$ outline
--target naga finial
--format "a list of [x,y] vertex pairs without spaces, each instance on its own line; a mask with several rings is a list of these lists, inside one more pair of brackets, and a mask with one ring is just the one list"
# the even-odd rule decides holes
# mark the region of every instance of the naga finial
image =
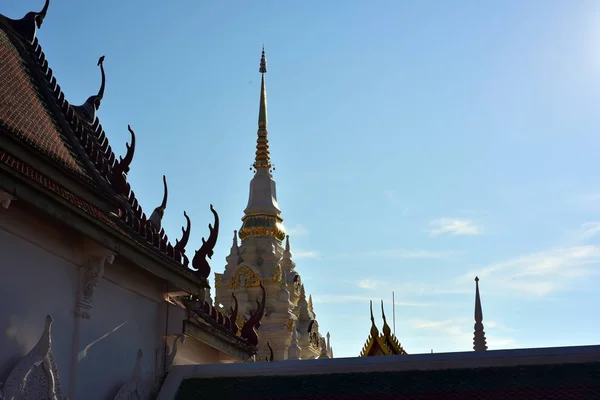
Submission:
[[99,58],[97,65],[100,67],[102,80],[100,88],[97,94],[89,97],[83,105],[74,107],[77,112],[90,124],[94,124],[96,117],[96,112],[99,108],[104,95],[106,79],[103,63],[105,58],[104,55]]
[[210,260],[213,255],[213,251],[217,241],[219,226],[219,216],[211,203],[210,209],[215,218],[214,227],[210,224],[208,225],[210,234],[207,241],[202,237],[202,245],[199,250],[197,250],[192,261],[192,265],[196,270],[195,272],[204,278],[208,278],[211,268],[206,258],[207,256]]
[[166,175],[163,175],[163,185],[164,189],[162,202],[157,208],[156,207],[148,220],[155,226],[157,232],[159,232],[161,228],[161,224],[164,213],[166,209],[168,196],[168,191],[166,179]]
[[232,292],[232,296],[234,304],[234,306],[230,307],[231,313],[230,320],[231,318],[231,329],[234,334],[237,334],[239,330],[239,326],[237,325],[238,309],[238,302],[234,292]]
[[128,129],[131,135],[131,144],[126,143],[126,154],[124,158],[120,156],[118,161],[113,166],[110,179],[114,190],[121,195],[126,195],[127,189],[126,176],[129,172],[131,163],[135,152],[136,138],[135,134],[129,124]]
[[274,360],[274,353],[273,349],[268,341],[267,342],[267,346],[269,350],[269,354],[270,353],[266,360],[269,362],[275,361]]
[[18,20],[6,19],[11,26],[11,27],[31,43],[33,42],[36,36],[36,29],[40,29],[46,16],[49,7],[50,1],[46,0],[44,5],[41,11],[37,12],[28,12],[22,19]]
[[372,301],[370,301],[370,316],[372,324],[371,328],[370,333],[373,338],[377,338],[379,336],[379,332],[376,326],[373,314]]
[[248,343],[254,346],[258,345],[258,337],[257,330],[260,326],[260,322],[263,317],[265,312],[266,298],[266,291],[261,281],[260,286],[262,293],[262,300],[260,301],[257,300],[257,309],[249,318],[245,323],[241,329],[240,336],[248,341]]
[[383,319],[384,324],[383,328],[383,332],[386,337],[389,337],[391,333],[391,329],[387,323],[386,316],[385,314],[383,300],[381,300],[382,319]]
[[182,238],[179,240],[176,239],[176,242],[174,248],[175,253],[180,253],[183,258],[183,265],[187,267],[189,263],[189,259],[185,254],[185,248],[188,242],[191,229],[191,221],[186,212],[184,210],[184,216],[187,222],[187,225],[185,229],[182,226]]

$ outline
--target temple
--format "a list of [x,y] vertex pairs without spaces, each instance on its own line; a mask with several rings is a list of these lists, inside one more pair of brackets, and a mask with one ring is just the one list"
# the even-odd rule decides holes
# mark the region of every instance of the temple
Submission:
[[[256,330],[264,313],[265,298],[260,296],[261,286],[256,286],[258,309],[243,322],[238,319],[236,306],[224,312],[213,307],[208,296],[210,263],[219,230],[219,217],[215,207],[207,205],[201,219],[214,218],[202,240],[189,257],[187,250],[192,220],[183,210],[169,212],[167,178],[162,176],[163,195],[150,215],[146,214],[126,178],[134,164],[137,134],[128,126],[131,137],[129,144],[110,143],[99,119],[101,104],[111,100],[105,96],[105,89],[110,87],[110,60],[100,56],[97,64],[100,88],[87,98],[70,103],[57,80],[36,35],[50,11],[50,2],[46,0],[40,12],[30,12],[18,20],[0,15],[0,218],[0,301],[0,332],[6,332],[0,339],[0,399],[99,399],[152,398],[169,370],[176,365],[230,363],[252,360],[257,352]],[[172,242],[161,225],[166,213],[185,222],[181,236]],[[97,82],[82,82],[81,86],[94,87]],[[117,149],[124,149],[124,155],[118,156]]]
[[375,322],[373,314],[372,302],[370,303],[371,325],[370,333],[359,357],[372,356],[406,355],[407,354],[396,337],[392,332],[387,322],[383,305],[383,301],[381,301],[381,308],[384,325],[383,326],[383,332],[380,334]]
[[300,275],[297,271],[290,247],[290,237],[286,234],[276,192],[276,183],[273,177],[267,127],[267,98],[265,76],[268,69],[263,46],[259,69],[261,80],[256,151],[253,165],[254,175],[250,183],[249,197],[239,232],[234,231],[232,247],[227,258],[224,273],[215,273],[215,303],[223,305],[226,310],[236,303],[239,308],[237,323],[241,324],[249,319],[256,308],[255,301],[261,295],[259,285],[264,285],[266,292],[266,314],[262,321],[259,330],[261,340],[258,346],[258,361],[267,359],[271,350],[266,346],[267,341],[272,347],[275,360],[329,358],[333,356],[328,333],[326,339],[321,335],[310,295],[308,297]]

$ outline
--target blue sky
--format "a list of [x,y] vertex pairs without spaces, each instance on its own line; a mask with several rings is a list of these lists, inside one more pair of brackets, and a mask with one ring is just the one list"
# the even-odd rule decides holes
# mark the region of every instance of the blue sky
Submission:
[[[179,235],[185,209],[194,221],[190,246],[198,245],[211,219],[209,203],[219,211],[223,227],[212,264],[215,271],[223,271],[234,228],[238,229],[247,200],[256,136],[260,76],[258,70],[261,43],[265,43],[268,61],[269,134],[279,198],[297,267],[313,298],[321,329],[331,332],[335,356],[357,356],[369,332],[369,300],[384,300],[391,321],[391,292],[396,292],[396,333],[409,353],[468,350],[472,348],[474,276],[480,275],[485,328],[490,349],[599,343],[600,322],[591,311],[600,304],[598,268],[600,261],[600,177],[598,172],[600,95],[600,4],[595,0],[409,1],[198,2],[53,0],[39,36],[50,63],[70,102],[78,104],[97,91],[100,79],[96,60],[106,54],[107,89],[99,114],[116,153],[123,153],[129,136],[126,127],[130,123],[139,137],[129,180],[147,213],[159,204],[162,194],[161,174],[167,175],[170,191],[164,226],[173,239]],[[12,0],[2,4],[2,12],[12,18],[42,7],[43,0]]]

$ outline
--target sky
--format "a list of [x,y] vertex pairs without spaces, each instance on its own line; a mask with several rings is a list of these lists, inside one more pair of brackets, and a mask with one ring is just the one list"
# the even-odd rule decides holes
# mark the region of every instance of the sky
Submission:
[[[53,0],[38,36],[57,79],[71,104],[82,103],[99,89],[98,56],[106,55],[107,91],[98,114],[116,154],[124,154],[128,123],[137,133],[137,148],[128,179],[147,214],[162,201],[162,174],[169,180],[169,202],[162,225],[173,240],[179,236],[185,209],[193,221],[188,253],[207,233],[212,203],[221,217],[221,232],[212,262],[213,271],[223,272],[234,229],[239,229],[246,204],[256,141],[260,77],[258,70],[262,43],[266,46],[269,137],[279,200],[297,268],[313,299],[322,334],[329,330],[335,357],[357,356],[370,332],[369,300],[376,302],[375,318],[381,329],[380,300],[384,300],[388,321],[392,322],[392,295],[395,291],[395,333],[409,354],[472,350],[475,276],[479,277],[488,349],[599,344],[600,320],[592,315],[600,303],[600,177],[598,173],[600,94],[600,3],[594,0],[382,1],[343,0],[290,2],[268,1],[101,1]],[[2,3],[2,14],[15,18],[42,7],[43,0],[10,0]]]

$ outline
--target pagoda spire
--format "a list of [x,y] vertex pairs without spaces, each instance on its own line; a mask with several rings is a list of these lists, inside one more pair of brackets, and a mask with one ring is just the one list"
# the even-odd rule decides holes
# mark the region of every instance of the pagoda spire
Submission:
[[269,148],[267,126],[267,109],[265,76],[267,69],[265,52],[263,46],[259,70],[261,74],[261,86],[256,151],[253,166],[255,174],[250,184],[250,190],[248,204],[244,212],[243,223],[238,235],[242,241],[249,236],[260,237],[274,237],[281,245],[286,235],[282,222],[281,211],[277,202],[276,185],[271,173],[272,169]]
[[267,124],[267,101],[266,94],[265,75],[267,71],[267,66],[264,46],[263,44],[259,71],[261,74],[261,83],[260,100],[258,121],[257,142],[255,157],[255,161],[253,165],[255,169],[264,168],[271,169],[271,163],[269,150]]
[[483,316],[481,303],[478,283],[480,278],[475,277],[476,286],[475,307],[474,318],[475,316],[473,349],[476,351],[483,351],[487,350],[486,340],[485,335],[483,323]]

